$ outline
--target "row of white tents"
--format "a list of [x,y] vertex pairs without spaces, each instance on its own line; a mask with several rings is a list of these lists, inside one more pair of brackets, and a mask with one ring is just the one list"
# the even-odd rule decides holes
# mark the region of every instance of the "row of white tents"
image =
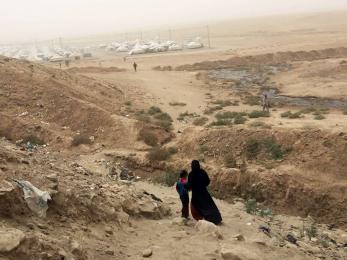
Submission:
[[106,51],[125,52],[131,55],[141,54],[148,53],[154,53],[170,51],[179,51],[185,49],[193,49],[202,48],[203,46],[199,38],[195,39],[196,40],[186,42],[185,44],[179,44],[174,41],[166,41],[162,42],[158,41],[152,41],[142,42],[138,40],[131,42],[126,42],[120,43],[118,42],[114,42],[108,45],[106,44],[101,44],[97,47],[100,49],[105,49]]
[[43,46],[45,47],[25,46],[9,46],[5,47],[0,45],[0,55],[19,59],[23,59],[35,61],[43,61],[58,62],[62,62],[66,60],[75,60],[80,59],[83,57],[91,57],[91,52],[87,49],[72,49],[74,48],[65,49],[58,47],[51,47]]
[[155,53],[171,51],[180,51],[184,49],[194,49],[203,48],[203,45],[199,37],[195,39],[181,44],[174,41],[162,41],[158,40],[142,41],[138,40],[130,42],[129,41],[121,42],[115,42],[108,44],[102,44],[90,47],[79,48],[69,47],[64,48],[55,46],[42,46],[38,47],[34,45],[28,46],[0,46],[0,55],[2,55],[19,59],[25,59],[35,61],[39,61],[62,62],[68,60],[77,60],[83,58],[91,57],[93,51],[102,50],[109,52],[114,52],[125,53],[128,55],[133,55],[149,53]]

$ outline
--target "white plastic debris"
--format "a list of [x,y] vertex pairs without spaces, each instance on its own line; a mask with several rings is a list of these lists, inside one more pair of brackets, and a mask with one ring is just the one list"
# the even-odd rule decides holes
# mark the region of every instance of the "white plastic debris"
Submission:
[[34,186],[28,181],[24,181],[14,180],[17,184],[23,191],[24,194],[24,198],[27,203],[28,207],[40,217],[45,217],[48,206],[47,201],[52,199],[51,198],[51,197],[47,191],[42,191]]

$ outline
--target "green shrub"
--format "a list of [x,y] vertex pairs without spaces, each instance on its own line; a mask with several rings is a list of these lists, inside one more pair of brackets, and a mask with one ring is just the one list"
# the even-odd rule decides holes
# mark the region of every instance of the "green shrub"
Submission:
[[161,113],[162,112],[160,108],[155,106],[151,106],[148,111],[148,114],[153,115],[159,113]]
[[263,122],[259,121],[256,121],[249,124],[251,125],[249,126],[253,127],[257,127],[266,129],[270,129],[271,127],[271,126]]
[[343,113],[345,115],[347,115],[347,110],[344,110]]
[[172,106],[186,106],[186,103],[180,102],[170,102],[169,105]]
[[132,105],[132,102],[130,101],[128,101],[124,103],[125,105],[130,106]]
[[255,118],[266,117],[270,117],[270,113],[266,111],[253,111],[248,114],[249,118]]
[[150,146],[156,146],[158,143],[158,139],[156,135],[152,132],[151,131],[146,129],[142,129],[139,133],[138,140],[144,141],[144,143]]
[[168,113],[162,112],[160,112],[156,114],[155,113],[154,118],[158,120],[155,123],[160,126],[167,130],[171,130],[172,125],[172,121],[173,121],[171,117]]
[[214,107],[209,107],[204,110],[204,114],[212,114],[216,111],[222,110],[224,108],[221,106],[216,106]]
[[181,121],[185,119],[187,117],[193,117],[197,114],[193,113],[190,113],[187,111],[183,113],[180,113],[177,119],[177,120]]
[[30,135],[23,138],[23,143],[27,143],[29,142],[33,145],[43,145],[45,144],[44,140],[39,137],[35,135]]
[[169,151],[167,149],[159,147],[154,147],[148,152],[147,157],[150,161],[164,161],[168,159],[169,159],[170,155],[171,155]]
[[162,112],[158,113],[153,117],[156,119],[163,121],[167,121],[172,122],[172,118],[171,117],[168,113]]
[[88,145],[92,143],[92,142],[89,137],[89,136],[82,134],[78,134],[80,135],[75,135],[73,138],[71,145],[74,146],[78,146],[82,144],[88,144]]
[[255,199],[248,199],[245,203],[245,208],[247,213],[252,214],[256,214],[257,212],[257,203]]
[[159,176],[154,180],[157,182],[165,185],[169,187],[172,187],[177,181],[180,175],[173,171],[168,171]]
[[248,95],[250,96],[246,96],[245,104],[252,105],[250,106],[260,105],[260,97],[258,96]]
[[301,113],[307,114],[315,112],[317,110],[313,107],[310,107],[300,110]]
[[232,120],[230,119],[218,119],[217,121],[213,121],[210,125],[211,126],[223,126],[232,125]]
[[237,163],[235,158],[232,152],[229,152],[224,155],[224,165],[229,168],[235,168],[237,167]]
[[289,111],[282,113],[281,116],[282,117],[293,119],[302,117],[301,116],[302,111],[301,113],[301,111],[294,113],[290,112],[292,111]]
[[310,227],[305,229],[306,233],[310,240],[313,238],[317,237],[318,233],[318,231],[315,225],[313,223]]
[[229,100],[215,100],[217,101],[212,101],[212,104],[222,106],[220,107],[224,107],[231,106],[233,103]]
[[178,148],[176,147],[169,147],[168,149],[167,147],[168,152],[172,155],[178,153]]
[[316,114],[318,115],[315,115],[314,119],[317,120],[322,120],[326,118],[321,114]]
[[268,138],[263,140],[264,145],[267,152],[270,153],[270,154],[272,158],[277,160],[278,159],[282,159],[285,153],[286,152],[282,149],[281,145],[277,144],[275,140],[272,138]]
[[160,120],[154,123],[158,124],[157,125],[163,128],[168,131],[170,131],[172,128],[172,122],[170,121]]
[[246,118],[240,115],[237,115],[234,119],[234,124],[243,124],[248,120]]
[[140,114],[136,116],[137,120],[147,123],[150,123],[151,121],[151,120],[150,116],[144,114]]
[[232,111],[234,112],[226,111],[228,112],[219,113],[214,116],[218,119],[232,119],[236,117],[246,116],[248,114],[244,112],[236,112]]
[[201,145],[199,149],[200,151],[200,153],[204,153],[208,151],[209,151],[209,147],[206,145]]
[[201,126],[205,125],[208,121],[208,118],[204,117],[199,117],[201,118],[198,118],[193,121],[193,125],[197,126]]
[[252,139],[254,138],[247,140],[246,145],[246,154],[248,158],[254,158],[258,155],[261,150],[261,142],[256,139]]

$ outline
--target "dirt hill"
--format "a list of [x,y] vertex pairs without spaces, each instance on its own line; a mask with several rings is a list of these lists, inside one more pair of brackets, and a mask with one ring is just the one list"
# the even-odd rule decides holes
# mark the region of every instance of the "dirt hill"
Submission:
[[[0,57],[0,107],[1,111],[0,134],[15,142],[21,139],[41,142],[60,147],[69,146],[72,140],[76,135],[80,135],[81,142],[87,142],[89,138],[96,143],[112,146],[133,147],[136,136],[135,121],[125,117],[124,106],[125,99],[123,93],[114,85],[94,80],[94,79],[24,61]],[[135,134],[129,134],[132,130]]]

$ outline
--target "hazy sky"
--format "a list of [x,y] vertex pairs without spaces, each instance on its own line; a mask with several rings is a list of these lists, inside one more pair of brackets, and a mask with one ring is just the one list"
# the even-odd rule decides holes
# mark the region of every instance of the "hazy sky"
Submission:
[[286,13],[340,9],[347,9],[347,0],[0,0],[0,41],[44,39],[55,37],[111,32],[120,32],[133,29],[139,29],[151,26],[167,26],[201,21],[205,23],[218,19]]

